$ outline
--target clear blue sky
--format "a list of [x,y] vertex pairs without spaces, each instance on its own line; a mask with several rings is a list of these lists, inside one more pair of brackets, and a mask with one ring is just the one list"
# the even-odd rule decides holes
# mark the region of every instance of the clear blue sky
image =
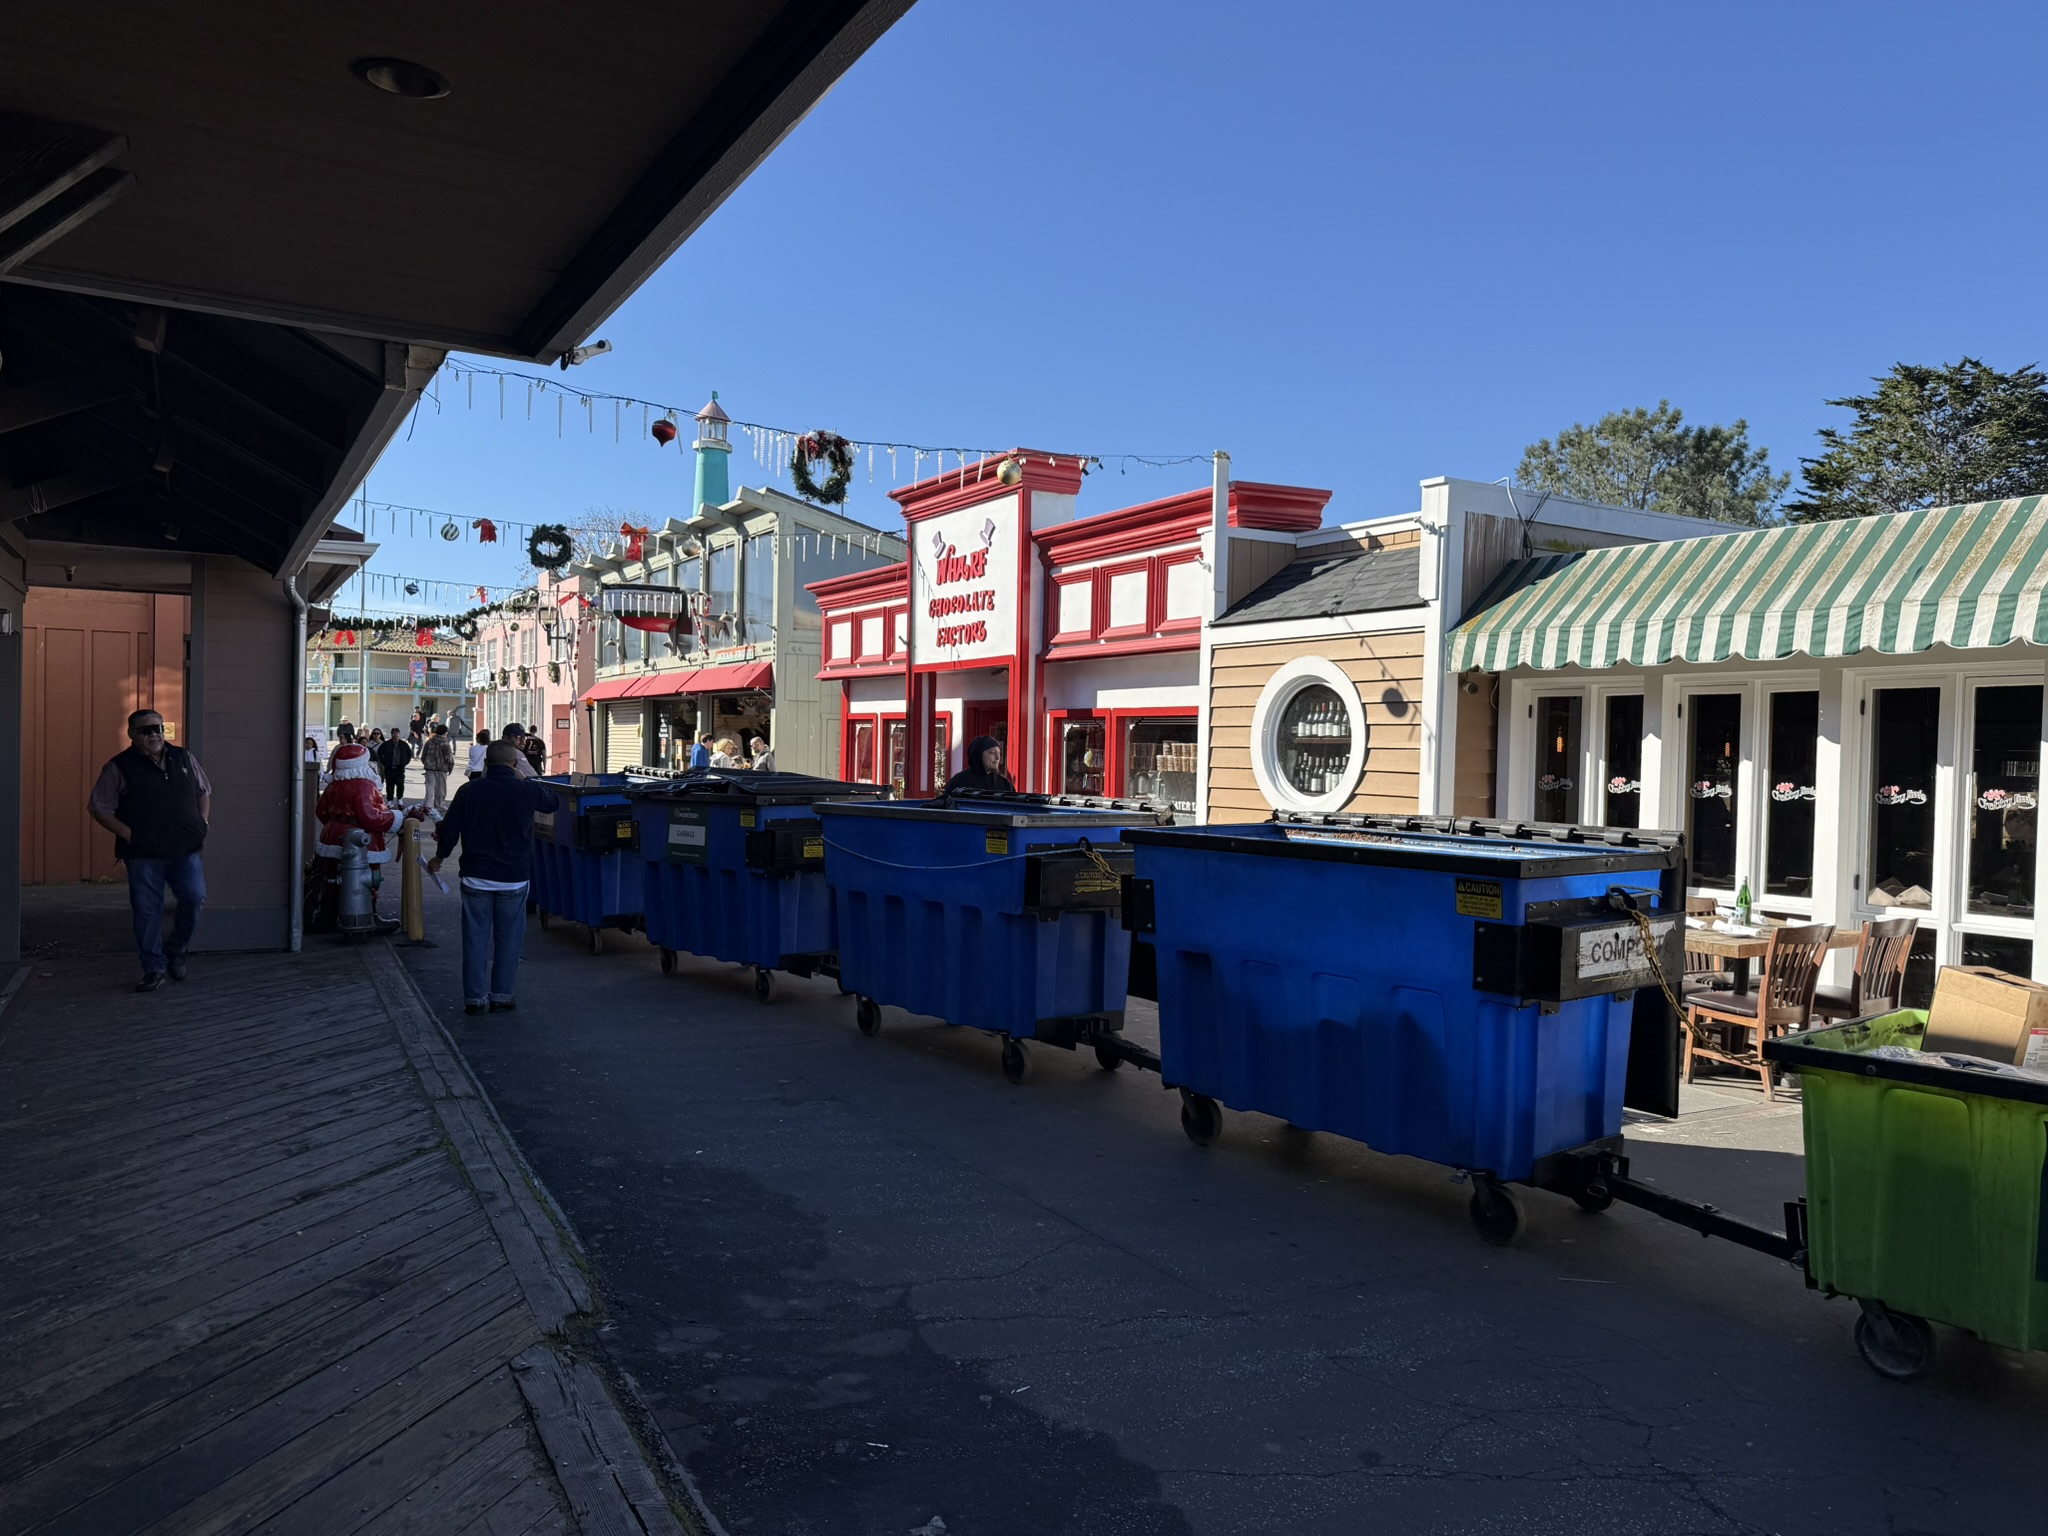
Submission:
[[[1839,397],[1901,360],[1939,364],[1969,353],[2003,368],[2048,358],[2041,61],[2048,56],[2048,11],[2037,5],[1231,5],[1100,0],[920,0],[675,258],[598,332],[619,350],[556,379],[695,408],[715,387],[735,417],[858,437],[1157,454],[1231,450],[1237,477],[1331,487],[1333,519],[1411,511],[1422,477],[1507,475],[1527,443],[1605,411],[1668,398],[1701,423],[1745,418],[1778,467],[1795,470]],[[457,385],[389,451],[368,482],[371,499],[538,522],[606,504],[656,519],[685,511],[688,457],[629,431],[556,434],[552,408],[503,420],[480,380],[473,411]],[[376,570],[501,583],[524,575],[514,552],[388,536]],[[1207,483],[1193,466],[1091,478],[1084,514]],[[884,525],[895,510],[862,469],[849,510]],[[760,484],[765,473],[736,451],[735,479]]]

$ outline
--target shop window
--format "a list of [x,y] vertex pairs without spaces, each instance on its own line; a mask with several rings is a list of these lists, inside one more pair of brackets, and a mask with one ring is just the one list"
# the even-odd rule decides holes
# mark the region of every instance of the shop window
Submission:
[[1606,780],[1603,786],[1603,824],[1614,827],[1635,828],[1642,826],[1641,770],[1643,749],[1644,698],[1640,694],[1608,696],[1605,709]]
[[1904,974],[1900,1006],[1906,1008],[1926,1009],[1931,1006],[1938,969],[1935,962],[1936,938],[1933,930],[1923,926],[1916,932]]
[[[1970,841],[1966,912],[2027,919],[2033,917],[2043,693],[2038,685],[1976,688],[1973,698],[1971,777],[1967,786]],[[2016,968],[1993,961],[1975,962],[2028,974],[2030,951],[2027,964]]]
[[904,799],[906,787],[907,743],[907,723],[901,720],[889,722],[886,729],[886,755],[887,779],[893,798]]
[[1687,840],[1693,882],[1700,886],[1734,889],[1742,877],[1736,869],[1738,842],[1737,771],[1741,754],[1741,694],[1694,694],[1684,701],[1689,721]]
[[1104,793],[1106,766],[1105,726],[1100,720],[1070,720],[1061,722],[1060,759],[1062,766],[1061,793],[1098,796]]
[[876,725],[871,719],[852,722],[850,742],[849,782],[876,783]]
[[1194,813],[1198,762],[1198,722],[1192,719],[1132,720],[1125,727],[1124,793],[1133,797],[1166,804],[1175,812]]
[[1811,897],[1816,801],[1819,700],[1818,692],[1782,692],[1769,695],[1764,805],[1766,840],[1764,895]]
[[1289,785],[1303,797],[1316,798],[1332,792],[1346,771],[1352,752],[1349,710],[1333,688],[1312,683],[1296,692],[1282,714],[1279,735],[1281,772]]
[[871,614],[861,617],[860,624],[859,655],[864,659],[879,659],[884,653],[884,616],[880,614]]
[[1921,909],[1931,908],[1936,810],[1934,803],[1941,691],[1938,687],[1874,689],[1871,700],[1873,810],[1867,874],[1869,898],[1874,904]]
[[2031,976],[2033,944],[2031,940],[2008,936],[1971,933],[1958,933],[1958,938],[1961,965],[1990,967],[2023,977]]
[[1574,695],[1539,698],[1536,703],[1536,742],[1533,814],[1536,821],[1568,823],[1580,820],[1578,782],[1581,766],[1581,735],[1582,699]]
[[950,761],[951,747],[951,716],[941,715],[935,718],[934,725],[932,783],[935,789],[943,787],[951,775]]

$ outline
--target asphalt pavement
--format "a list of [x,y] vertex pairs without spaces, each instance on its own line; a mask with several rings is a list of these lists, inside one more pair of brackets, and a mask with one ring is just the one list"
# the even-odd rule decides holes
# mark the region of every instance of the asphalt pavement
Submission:
[[[1792,1268],[1618,1207],[1596,1216],[1530,1191],[1527,1230],[1512,1250],[1482,1243],[1447,1171],[1237,1112],[1214,1147],[1192,1145],[1157,1077],[1034,1045],[1026,1084],[1005,1082],[991,1037],[886,1010],[880,1036],[862,1038],[833,982],[786,979],[770,1005],[755,1002],[751,971],[685,957],[669,977],[642,936],[611,932],[596,956],[580,926],[531,924],[515,1013],[463,1016],[455,901],[429,892],[431,947],[400,951],[585,1244],[612,1322],[600,1335],[728,1532],[1046,1536],[1426,1533],[1890,1533],[1894,1536],[2004,1536],[2046,1527],[2036,1458],[2048,1425],[2048,1366],[1945,1329],[1933,1377],[1905,1387],[1871,1373],[1851,1344],[1854,1304],[1810,1294]],[[1765,1108],[1752,1092],[1689,1092],[1686,1118],[1631,1127],[1638,1174],[1761,1222],[1802,1191],[1795,1104]],[[1131,1035],[1156,1038],[1142,1008]]]

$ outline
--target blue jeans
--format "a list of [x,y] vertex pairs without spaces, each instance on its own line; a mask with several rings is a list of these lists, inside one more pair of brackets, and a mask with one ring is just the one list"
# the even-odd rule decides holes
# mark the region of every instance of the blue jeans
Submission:
[[[180,957],[189,949],[206,894],[201,854],[195,853],[177,859],[130,857],[126,861],[134,933],[144,975],[161,975],[167,971],[167,954]],[[178,902],[168,947],[163,938],[164,894],[167,884]]]
[[465,1003],[512,1001],[526,923],[527,887],[512,891],[478,891],[464,885],[461,889],[463,953],[463,988]]

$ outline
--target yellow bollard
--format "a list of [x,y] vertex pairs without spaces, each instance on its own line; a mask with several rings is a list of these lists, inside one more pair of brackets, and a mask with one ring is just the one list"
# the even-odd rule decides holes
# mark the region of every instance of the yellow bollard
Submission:
[[415,943],[425,939],[423,885],[423,871],[419,859],[420,853],[418,833],[422,823],[412,818],[401,822],[400,841],[400,858],[402,866],[401,891],[401,922],[406,936]]

